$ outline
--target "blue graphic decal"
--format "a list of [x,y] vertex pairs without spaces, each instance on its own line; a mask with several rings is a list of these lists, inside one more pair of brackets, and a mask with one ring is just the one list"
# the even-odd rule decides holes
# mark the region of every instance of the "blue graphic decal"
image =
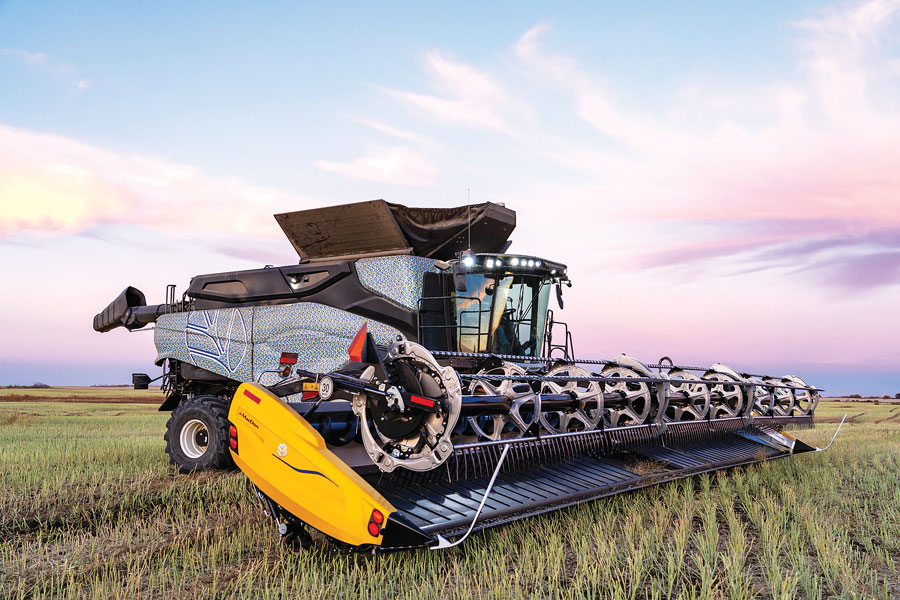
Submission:
[[229,375],[234,375],[248,354],[247,342],[251,340],[242,311],[238,309],[227,309],[225,310],[197,311],[188,313],[184,331],[184,344],[191,358],[200,357],[207,359],[217,364]]
[[321,472],[309,470],[305,470],[299,469],[291,465],[275,454],[271,455],[297,472],[305,474],[311,474],[318,475],[324,478],[330,482],[337,487],[338,487],[336,483]]

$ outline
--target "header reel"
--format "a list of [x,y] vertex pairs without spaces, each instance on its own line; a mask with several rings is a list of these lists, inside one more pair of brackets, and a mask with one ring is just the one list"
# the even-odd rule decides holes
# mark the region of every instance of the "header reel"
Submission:
[[[289,533],[309,524],[354,549],[448,548],[462,541],[473,530],[589,500],[687,476],[817,450],[780,431],[787,425],[810,426],[818,392],[792,375],[777,379],[743,375],[718,363],[705,370],[668,364],[647,366],[624,354],[611,361],[583,361],[604,364],[598,374],[574,364],[536,365],[484,354],[481,370],[465,373],[439,363],[435,353],[401,337],[379,349],[366,333],[350,349],[354,359],[344,370],[317,379],[330,400],[344,400],[358,425],[357,440],[371,462],[352,469],[342,462],[353,457],[345,446],[327,448],[321,436],[299,460],[289,450],[277,445],[278,475],[268,475],[255,466],[252,445],[258,436],[239,431],[240,445],[235,460],[258,487],[268,511],[290,524]],[[315,418],[307,422],[297,412],[285,413],[284,419],[295,418],[299,430],[315,430]],[[777,393],[793,399],[791,414],[780,414]],[[243,400],[236,413],[240,417],[257,408]],[[292,494],[277,495],[291,481]],[[301,379],[319,376],[298,371]],[[264,392],[252,392],[250,399],[262,397]],[[258,454],[267,465],[269,454]],[[335,515],[322,521],[321,514]]]
[[818,392],[793,375],[779,379],[742,375],[719,362],[705,370],[671,364],[647,365],[624,354],[611,361],[584,361],[604,364],[597,374],[575,364],[559,363],[549,368],[532,360],[510,361],[506,356],[465,354],[467,359],[480,355],[485,366],[476,372],[460,372],[439,363],[436,357],[452,358],[453,352],[432,352],[399,336],[389,347],[376,348],[370,336],[361,331],[351,350],[354,360],[344,374],[332,374],[339,396],[350,401],[350,407],[360,425],[358,438],[376,467],[385,473],[400,467],[412,471],[429,471],[442,464],[460,443],[491,442],[527,437],[599,430],[615,430],[654,425],[660,433],[673,424],[764,417],[810,416],[818,401]]

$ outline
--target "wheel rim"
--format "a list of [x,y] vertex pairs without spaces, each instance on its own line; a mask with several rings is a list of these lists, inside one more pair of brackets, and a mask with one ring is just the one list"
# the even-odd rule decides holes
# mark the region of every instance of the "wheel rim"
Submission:
[[[777,415],[791,415],[794,408],[795,400],[794,394],[792,390],[784,387],[773,387],[773,412]],[[766,377],[764,382],[780,386],[784,386],[786,383],[783,379],[779,379],[772,377]]]
[[630,368],[616,365],[609,365],[600,372],[603,377],[617,378],[617,380],[604,382],[605,399],[605,412],[604,417],[606,426],[613,427],[644,424],[650,414],[653,402],[653,395],[649,386],[646,382],[638,381],[630,381],[630,379],[643,377],[642,374]]
[[709,389],[706,384],[700,382],[700,377],[694,374],[681,369],[673,368],[668,373],[669,377],[677,381],[670,381],[670,398],[664,418],[665,422],[676,422],[690,420],[700,420],[705,419],[710,408],[711,400]]
[[793,390],[794,404],[794,408],[803,415],[813,414],[819,400],[819,393],[802,388],[808,387],[805,381],[798,377],[793,375],[789,375],[782,379],[787,382],[787,384],[799,389]]
[[757,415],[764,416],[768,416],[772,413],[774,405],[774,388],[765,385],[762,379],[752,377],[747,380],[752,383],[756,384],[753,388],[754,409]]
[[[598,382],[573,380],[564,383],[556,382],[545,382],[541,389],[541,394],[561,394],[567,392],[575,395],[579,405],[577,409],[571,412],[554,411],[541,413],[540,420],[544,429],[550,433],[563,433],[568,431],[591,430],[597,426],[603,417],[604,409],[602,388]],[[591,377],[591,373],[577,366],[563,365],[550,370],[546,375],[565,377]],[[595,409],[589,410],[583,407],[589,399],[595,401],[597,405]]]
[[[529,402],[518,402],[513,398],[510,403],[509,414],[503,415],[487,415],[467,418],[469,425],[479,438],[494,441],[502,439],[505,433],[508,437],[522,437],[531,425],[539,416],[539,410],[533,410],[536,399]],[[524,369],[512,363],[504,363],[496,367],[479,371],[478,376],[485,378],[472,381],[468,389],[469,393],[473,395],[494,395],[507,397],[511,395],[514,381],[504,379],[491,379],[490,375],[505,376],[525,375]]]
[[182,451],[189,459],[196,459],[201,458],[208,448],[209,434],[207,427],[201,420],[193,419],[186,423],[182,428],[180,436],[180,443]]
[[712,418],[725,418],[737,416],[743,407],[743,395],[737,379],[729,374],[708,370],[703,379],[720,382],[710,386],[711,405],[710,409]]

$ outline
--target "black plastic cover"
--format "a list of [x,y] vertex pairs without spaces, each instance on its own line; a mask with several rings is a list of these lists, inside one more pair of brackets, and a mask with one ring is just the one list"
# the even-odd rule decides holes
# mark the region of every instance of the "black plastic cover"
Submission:
[[516,225],[515,211],[493,203],[486,203],[450,208],[412,208],[397,204],[387,203],[415,255],[444,260],[453,259],[457,253],[471,248],[475,252],[504,252],[508,245],[507,241]]
[[409,252],[415,255],[444,260],[454,258],[456,253],[470,248],[477,252],[503,252],[508,245],[507,241],[515,227],[515,212],[498,204],[488,203],[449,208],[416,208],[375,200],[357,203],[278,214],[274,216],[301,258],[312,259],[361,254],[397,252]]
[[381,549],[386,550],[395,550],[424,547],[432,545],[436,542],[436,538],[424,533],[402,514],[397,511],[389,515],[383,530]]

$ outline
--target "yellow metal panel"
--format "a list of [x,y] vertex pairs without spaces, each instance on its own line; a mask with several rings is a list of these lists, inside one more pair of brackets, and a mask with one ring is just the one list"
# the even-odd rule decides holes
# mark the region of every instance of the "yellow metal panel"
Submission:
[[238,453],[231,451],[235,462],[260,490],[293,515],[325,534],[352,545],[381,544],[383,535],[373,537],[367,530],[373,509],[380,510],[385,520],[396,509],[348,466],[329,450],[320,434],[282,400],[261,386],[246,382],[240,386],[231,403],[229,419],[238,431]]

